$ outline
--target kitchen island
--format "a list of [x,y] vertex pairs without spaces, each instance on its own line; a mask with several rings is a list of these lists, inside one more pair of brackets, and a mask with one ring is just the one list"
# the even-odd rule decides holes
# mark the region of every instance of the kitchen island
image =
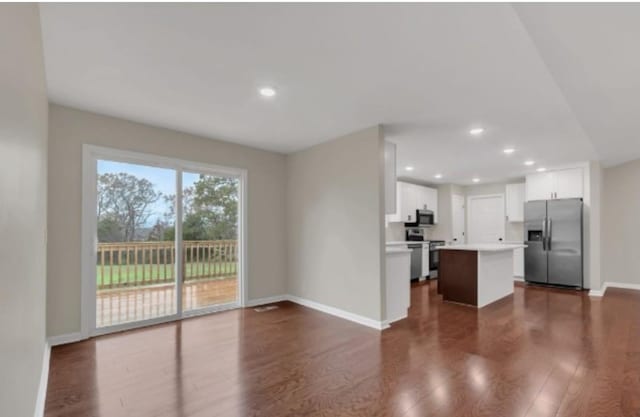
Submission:
[[448,245],[440,247],[440,255],[438,293],[443,296],[443,300],[475,306],[481,308],[513,293],[513,262],[514,250],[526,247],[526,245],[518,244],[460,244],[458,245]]

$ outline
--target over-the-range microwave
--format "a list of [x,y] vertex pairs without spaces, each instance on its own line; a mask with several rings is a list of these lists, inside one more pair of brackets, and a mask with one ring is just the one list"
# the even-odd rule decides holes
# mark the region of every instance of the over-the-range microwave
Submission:
[[434,212],[430,210],[423,210],[417,209],[416,211],[415,222],[405,222],[405,227],[429,227],[434,225]]

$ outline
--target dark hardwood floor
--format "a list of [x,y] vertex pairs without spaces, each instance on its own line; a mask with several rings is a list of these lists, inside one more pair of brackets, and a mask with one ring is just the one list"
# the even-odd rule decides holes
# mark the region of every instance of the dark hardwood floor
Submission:
[[382,333],[284,301],[277,310],[259,313],[251,309],[231,311],[99,338],[53,349],[45,416],[159,416],[470,416],[515,417],[577,416],[640,417],[640,291],[609,289],[604,299],[590,298],[584,292],[517,286],[514,295],[480,310],[440,301],[434,285],[430,283],[413,287],[410,317]]

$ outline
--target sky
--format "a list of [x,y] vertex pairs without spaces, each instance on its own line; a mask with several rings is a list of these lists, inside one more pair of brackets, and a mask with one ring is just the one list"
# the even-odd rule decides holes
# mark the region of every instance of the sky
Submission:
[[[154,186],[155,190],[160,192],[165,195],[175,195],[175,171],[171,169],[160,168],[142,165],[102,160],[98,160],[97,169],[98,175],[109,173],[118,173],[122,172],[149,180]],[[153,226],[158,218],[164,220],[163,216],[168,210],[168,206],[164,199],[160,198],[152,207],[152,214],[147,222],[146,226]],[[199,179],[199,174],[183,172],[183,188],[186,188],[194,184]]]

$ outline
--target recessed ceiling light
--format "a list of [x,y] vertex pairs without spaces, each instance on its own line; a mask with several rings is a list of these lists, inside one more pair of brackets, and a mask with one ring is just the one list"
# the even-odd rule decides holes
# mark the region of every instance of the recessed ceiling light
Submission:
[[405,169],[407,171],[413,171],[414,169],[414,167],[412,166],[406,166]]
[[531,160],[528,160],[523,163],[527,166],[531,166],[535,164],[535,161]]
[[515,149],[513,148],[505,148],[503,151],[503,153],[507,154],[511,154],[515,152]]
[[271,87],[265,86],[266,87],[261,87],[259,90],[260,95],[261,95],[264,97],[273,97],[276,95],[276,91],[275,89]]
[[478,178],[474,178],[471,180],[475,183],[477,183],[481,180]]
[[434,177],[437,179],[441,179],[443,175],[441,174],[436,174]]
[[479,135],[483,133],[484,131],[484,129],[482,128],[474,128],[469,131],[469,133],[472,135]]
[[546,171],[546,168],[542,167],[539,168],[538,167],[536,171],[538,172],[542,172]]

